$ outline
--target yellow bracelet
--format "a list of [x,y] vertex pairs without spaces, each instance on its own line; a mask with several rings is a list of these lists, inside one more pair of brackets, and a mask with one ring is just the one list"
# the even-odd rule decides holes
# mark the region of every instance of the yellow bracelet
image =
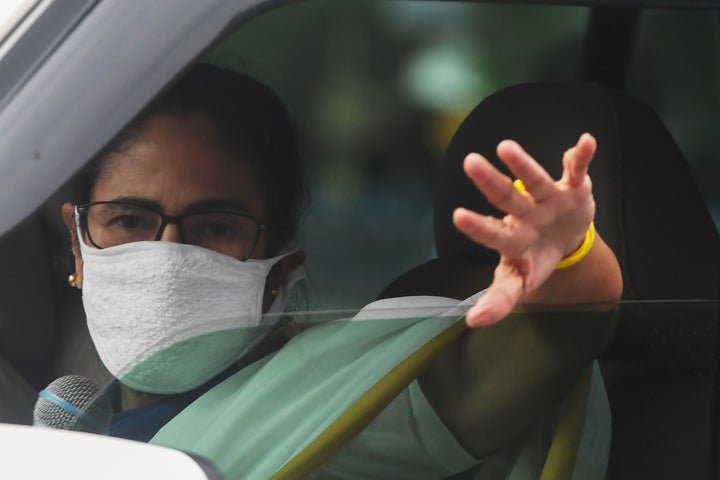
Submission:
[[[581,261],[587,254],[593,245],[595,237],[595,233],[594,220],[590,225],[587,231],[583,242],[576,251],[561,260],[556,267],[556,270],[567,268]],[[523,183],[520,179],[516,179],[513,183],[514,187],[522,194],[527,194],[527,191]]]
[[518,179],[514,180],[513,184],[517,191],[518,191],[523,194],[527,194],[527,191],[522,180]]
[[567,268],[581,261],[588,253],[593,245],[595,237],[595,233],[594,220],[590,225],[586,234],[583,242],[576,251],[561,260],[556,267],[556,270]]

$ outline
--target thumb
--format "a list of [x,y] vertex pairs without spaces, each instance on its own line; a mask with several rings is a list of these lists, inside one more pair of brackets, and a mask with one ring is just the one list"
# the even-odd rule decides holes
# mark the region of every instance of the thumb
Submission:
[[512,310],[520,298],[523,290],[523,279],[519,274],[499,271],[502,268],[499,266],[492,284],[484,293],[477,302],[466,314],[466,323],[471,327],[477,327],[488,326],[498,322],[508,315]]

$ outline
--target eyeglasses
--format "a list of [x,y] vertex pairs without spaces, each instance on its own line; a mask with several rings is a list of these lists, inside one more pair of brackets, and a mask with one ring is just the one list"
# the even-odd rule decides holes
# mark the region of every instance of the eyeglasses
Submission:
[[199,246],[243,260],[248,259],[252,254],[261,232],[267,230],[268,226],[247,214],[239,212],[222,210],[190,212],[177,216],[171,216],[149,207],[126,202],[100,201],[77,206],[82,228],[91,244],[100,249],[133,242],[159,240],[168,224],[172,223],[178,226],[181,242]]

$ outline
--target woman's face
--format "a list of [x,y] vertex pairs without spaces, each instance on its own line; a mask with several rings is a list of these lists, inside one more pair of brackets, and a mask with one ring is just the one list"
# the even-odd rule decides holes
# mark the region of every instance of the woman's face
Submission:
[[[250,163],[223,151],[217,145],[213,128],[207,120],[199,116],[185,119],[163,116],[152,118],[142,135],[121,152],[113,155],[106,161],[97,180],[90,201],[125,201],[153,207],[173,217],[190,211],[205,210],[228,210],[245,212],[263,222],[268,221],[267,206]],[[260,234],[252,258],[267,258],[267,234]],[[161,240],[170,241],[180,241],[180,233],[177,225],[169,223],[163,232]]]
[[[171,216],[177,216],[192,210],[225,209],[240,210],[263,222],[268,221],[268,208],[258,181],[250,163],[225,152],[218,146],[213,128],[204,117],[177,118],[168,116],[157,116],[150,120],[140,136],[123,149],[107,159],[96,182],[90,201],[125,201],[149,205]],[[280,284],[289,270],[303,261],[304,256],[301,252],[291,258],[287,257],[277,264],[268,278],[268,292]],[[74,205],[66,203],[63,207],[64,218],[73,239],[73,251],[79,276],[78,287],[82,287],[82,260],[74,227]],[[250,258],[267,258],[269,254],[267,232],[261,232]],[[162,234],[161,241],[180,242],[180,233],[177,224],[169,223]],[[272,300],[266,294],[266,301]]]

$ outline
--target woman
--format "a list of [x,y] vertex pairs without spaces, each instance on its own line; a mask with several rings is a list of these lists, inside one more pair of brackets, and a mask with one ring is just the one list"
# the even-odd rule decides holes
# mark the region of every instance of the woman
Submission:
[[[326,424],[292,420],[298,439],[282,429],[283,403],[274,392],[299,382],[281,376],[298,363],[294,351],[325,352],[330,338],[349,343],[348,350],[361,347],[370,359],[383,356],[380,338],[415,336],[402,346],[409,353],[446,328],[450,323],[413,321],[372,337],[372,333],[358,335],[330,326],[311,328],[284,345],[270,343],[271,354],[248,366],[258,340],[275,327],[292,286],[301,274],[304,255],[294,242],[303,189],[293,130],[281,103],[269,89],[247,77],[208,66],[193,67],[112,142],[78,181],[76,204],[63,204],[63,215],[71,236],[76,265],[72,283],[82,289],[89,330],[103,362],[122,384],[122,410],[143,425],[137,438],[149,438],[171,420],[152,440],[210,456],[228,475],[262,477],[282,466],[309,434]],[[564,155],[564,177],[556,183],[519,145],[509,140],[498,145],[498,154],[525,187],[515,185],[478,154],[467,155],[465,167],[467,174],[492,203],[508,214],[502,221],[458,208],[453,223],[472,240],[502,253],[492,284],[464,316],[469,327],[489,326],[506,317],[518,304],[574,304],[618,300],[622,282],[615,257],[599,236],[588,230],[595,212],[587,169],[595,150],[595,140],[587,133]],[[409,403],[429,403],[418,423],[429,417],[426,436],[443,435],[455,451],[440,449],[427,457],[431,462],[453,454],[457,461],[439,469],[437,475],[458,473],[524,432],[530,420],[517,421],[513,408],[501,415],[509,425],[495,441],[473,435],[498,413],[480,408],[487,374],[467,360],[445,355],[436,362],[458,362],[458,378],[437,372],[433,365],[421,376]],[[348,406],[337,381],[321,393],[317,384],[301,385],[289,395],[305,395],[310,409],[322,397],[321,418]],[[278,451],[277,455],[245,454],[227,445],[241,436],[238,427],[253,431],[249,441],[260,443],[253,452]],[[391,417],[404,415],[396,400],[381,417],[380,432],[394,432]],[[221,430],[230,422],[216,412],[238,413],[243,412],[232,429],[199,442],[195,437]],[[387,463],[402,455],[378,444],[368,447],[374,455],[389,451]],[[426,438],[417,438],[417,450],[400,452],[411,457],[428,448]],[[472,344],[472,334],[466,334],[454,352],[467,353],[462,346]],[[358,362],[350,360],[345,378],[354,378]],[[425,474],[432,474],[421,460],[409,462]],[[407,463],[401,462],[403,473],[417,478]],[[362,445],[372,429],[350,444]],[[412,444],[410,440],[394,437],[393,444]],[[558,399],[552,396],[541,399],[549,403]],[[469,399],[458,408],[457,398]]]

